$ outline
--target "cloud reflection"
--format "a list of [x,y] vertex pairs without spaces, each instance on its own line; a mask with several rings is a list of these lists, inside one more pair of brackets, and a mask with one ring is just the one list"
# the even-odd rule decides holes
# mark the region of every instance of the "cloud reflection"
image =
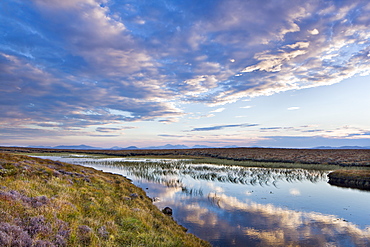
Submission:
[[299,189],[293,188],[289,190],[289,193],[292,195],[297,196],[301,195],[301,193]]
[[210,196],[217,202],[217,206],[228,212],[238,212],[239,215],[248,215],[249,220],[253,222],[253,224],[243,226],[244,232],[250,239],[257,239],[261,242],[263,246],[281,246],[309,244],[310,245],[322,246],[328,243],[339,243],[349,241],[358,246],[364,246],[370,243],[370,228],[360,229],[357,225],[338,218],[334,215],[329,215],[313,212],[302,212],[274,206],[271,204],[261,204],[253,202],[245,202],[241,201],[235,197],[228,196],[225,194],[214,194]]
[[[300,246],[304,245],[315,246],[324,246],[329,243],[335,246],[366,246],[370,244],[370,227],[363,229],[352,223],[333,215],[314,212],[304,212],[276,206],[272,204],[263,204],[254,202],[251,197],[247,197],[243,200],[236,197],[230,196],[210,183],[205,184],[212,192],[200,198],[182,194],[178,188],[168,187],[163,187],[159,195],[164,200],[156,206],[171,205],[175,210],[175,217],[181,224],[190,225],[196,235],[209,241],[214,241],[221,246],[230,246],[228,245],[243,246],[247,245],[252,246],[258,245],[261,246]],[[299,189],[291,189],[289,194],[296,195],[301,195]],[[166,198],[167,194],[171,197]]]

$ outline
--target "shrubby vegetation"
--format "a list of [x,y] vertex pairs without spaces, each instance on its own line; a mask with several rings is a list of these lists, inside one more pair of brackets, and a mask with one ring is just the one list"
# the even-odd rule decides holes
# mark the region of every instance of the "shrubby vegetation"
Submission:
[[136,187],[127,179],[118,175],[106,173],[89,168],[19,155],[0,153],[0,246],[125,246],[208,246],[208,243],[186,233],[184,228],[176,224],[171,217],[165,215],[153,205],[151,199],[146,196],[144,191]]

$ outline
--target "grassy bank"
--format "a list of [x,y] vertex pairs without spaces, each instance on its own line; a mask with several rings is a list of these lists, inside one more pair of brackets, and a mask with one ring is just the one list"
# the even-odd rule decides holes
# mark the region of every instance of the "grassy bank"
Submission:
[[357,188],[358,189],[370,190],[370,171],[368,170],[339,170],[332,172],[328,175],[330,184],[343,187]]
[[186,233],[184,228],[176,224],[171,217],[165,215],[156,208],[142,190],[133,185],[129,180],[121,176],[102,172],[89,168],[19,155],[0,153],[0,246],[208,246],[208,243]]

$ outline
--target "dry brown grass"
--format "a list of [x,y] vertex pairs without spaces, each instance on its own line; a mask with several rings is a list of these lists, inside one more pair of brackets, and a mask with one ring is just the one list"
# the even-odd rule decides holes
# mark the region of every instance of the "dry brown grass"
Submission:
[[362,179],[370,181],[370,171],[366,170],[338,170],[336,171],[331,173],[332,175],[338,178]]
[[335,185],[342,187],[347,187],[361,189],[366,190],[370,190],[370,171],[366,170],[339,170],[332,172],[328,175],[330,184]]
[[265,148],[218,148],[196,149],[159,150],[73,150],[22,148],[14,148],[0,147],[0,150],[12,152],[69,152],[80,153],[103,154],[126,156],[157,156],[180,157],[203,157],[241,161],[273,162],[290,163],[315,164],[322,164],[346,166],[370,166],[370,149],[328,149],[287,149]]

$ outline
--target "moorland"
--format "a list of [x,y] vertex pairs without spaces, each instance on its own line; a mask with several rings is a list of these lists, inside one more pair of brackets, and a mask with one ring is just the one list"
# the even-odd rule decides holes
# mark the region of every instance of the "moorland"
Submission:
[[20,147],[0,147],[0,151],[9,152],[34,153],[44,152],[53,153],[83,153],[98,154],[115,155],[124,157],[133,156],[156,156],[179,157],[183,156],[188,157],[198,157],[237,161],[247,161],[285,163],[300,164],[323,165],[332,165],[344,167],[370,167],[370,149],[290,149],[268,148],[221,148],[177,149],[166,149],[154,150],[150,149],[144,150],[84,150],[58,149],[26,148]]
[[143,190],[133,185],[129,179],[119,175],[107,173],[86,167],[48,160],[0,152],[0,246],[25,247],[50,246],[210,246],[207,242],[187,233],[185,228],[177,224],[171,217],[161,212]]
[[370,149],[295,149],[273,148],[207,148],[185,149],[161,149],[155,150],[151,149],[125,150],[85,150],[55,149],[14,147],[0,147],[0,151],[5,152],[30,153],[78,153],[99,154],[126,157],[144,157],[191,158],[198,163],[206,163],[251,166],[278,168],[299,168],[310,169],[333,170],[329,177],[329,183],[339,186],[351,187],[370,190]]
[[334,170],[329,175],[333,185],[370,189],[370,150],[362,149],[337,149],[324,150],[318,149],[278,149],[256,148],[221,148],[154,150],[91,150],[49,149],[14,147],[0,147],[0,216],[2,220],[0,224],[0,246],[166,246],[208,246],[207,242],[203,241],[188,233],[171,218],[160,211],[146,195],[144,191],[136,187],[127,179],[119,175],[106,173],[86,167],[24,156],[33,153],[82,153],[111,155],[125,157],[146,157],[191,158],[193,162],[266,167],[278,167]]

